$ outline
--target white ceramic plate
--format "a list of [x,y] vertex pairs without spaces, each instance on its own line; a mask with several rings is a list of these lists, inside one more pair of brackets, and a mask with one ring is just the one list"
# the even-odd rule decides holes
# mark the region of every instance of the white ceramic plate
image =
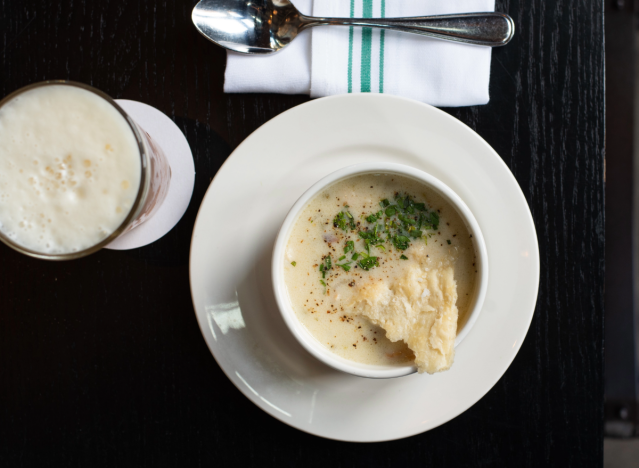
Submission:
[[[520,347],[531,321],[537,296],[539,277],[539,252],[530,210],[513,175],[492,148],[467,126],[436,108],[407,99],[375,94],[355,94],[315,100],[285,112],[259,128],[238,147],[214,177],[198,213],[192,240],[190,263],[191,291],[197,318],[205,340],[221,368],[242,393],[267,413],[294,427],[318,436],[347,441],[382,441],[406,437],[432,429],[456,417],[479,400],[504,374]],[[272,290],[270,261],[275,237],[288,211],[303,192],[322,177],[344,166],[371,161],[397,162],[424,170],[449,185],[466,203],[478,221],[487,245],[490,276],[484,307],[472,331],[457,348],[452,370],[436,375],[412,375],[395,379],[377,380],[351,376],[328,367],[307,353],[291,334],[278,311]]]

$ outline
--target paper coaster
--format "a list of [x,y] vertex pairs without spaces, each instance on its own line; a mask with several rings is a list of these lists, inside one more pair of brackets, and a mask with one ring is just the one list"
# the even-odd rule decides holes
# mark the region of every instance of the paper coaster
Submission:
[[151,243],[161,238],[173,228],[183,216],[189,204],[194,189],[195,171],[193,157],[190,147],[184,135],[174,122],[163,113],[155,108],[140,102],[128,100],[115,100],[133,120],[140,125],[163,150],[171,167],[171,180],[167,196],[158,210],[152,217],[139,226],[116,239],[104,248],[122,250],[134,249]]

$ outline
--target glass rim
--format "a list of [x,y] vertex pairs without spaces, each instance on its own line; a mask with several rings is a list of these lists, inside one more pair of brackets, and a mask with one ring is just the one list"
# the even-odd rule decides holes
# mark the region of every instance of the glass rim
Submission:
[[122,223],[103,240],[85,249],[76,252],[58,253],[45,253],[30,249],[19,244],[9,238],[0,229],[0,241],[18,252],[35,258],[56,261],[78,259],[99,251],[122,234],[134,219],[134,215],[138,212],[144,201],[148,175],[146,169],[149,156],[146,150],[145,143],[135,122],[109,95],[89,85],[69,80],[47,80],[30,84],[14,91],[0,101],[0,108],[19,95],[34,89],[54,85],[76,87],[90,92],[105,100],[119,112],[128,124],[138,145],[140,160],[140,181],[137,194],[134,203]]

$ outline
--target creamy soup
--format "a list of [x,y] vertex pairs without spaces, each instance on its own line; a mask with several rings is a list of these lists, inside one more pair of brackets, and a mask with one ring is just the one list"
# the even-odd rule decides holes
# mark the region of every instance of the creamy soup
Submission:
[[402,176],[369,174],[350,178],[333,184],[315,196],[299,215],[288,240],[285,257],[284,274],[290,301],[298,318],[317,340],[337,355],[361,363],[398,366],[415,363],[419,371],[432,373],[448,369],[453,362],[455,333],[464,323],[474,292],[476,272],[476,257],[471,234],[454,208],[439,195],[419,182]]

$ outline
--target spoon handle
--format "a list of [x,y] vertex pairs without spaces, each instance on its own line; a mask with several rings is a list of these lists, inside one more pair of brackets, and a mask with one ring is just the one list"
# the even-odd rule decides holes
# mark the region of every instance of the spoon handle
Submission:
[[506,14],[493,12],[477,13],[399,18],[328,18],[312,17],[300,15],[303,25],[301,29],[317,26],[328,25],[356,26],[394,30],[422,35],[438,39],[476,45],[496,47],[505,45],[513,38],[515,27],[512,18]]

